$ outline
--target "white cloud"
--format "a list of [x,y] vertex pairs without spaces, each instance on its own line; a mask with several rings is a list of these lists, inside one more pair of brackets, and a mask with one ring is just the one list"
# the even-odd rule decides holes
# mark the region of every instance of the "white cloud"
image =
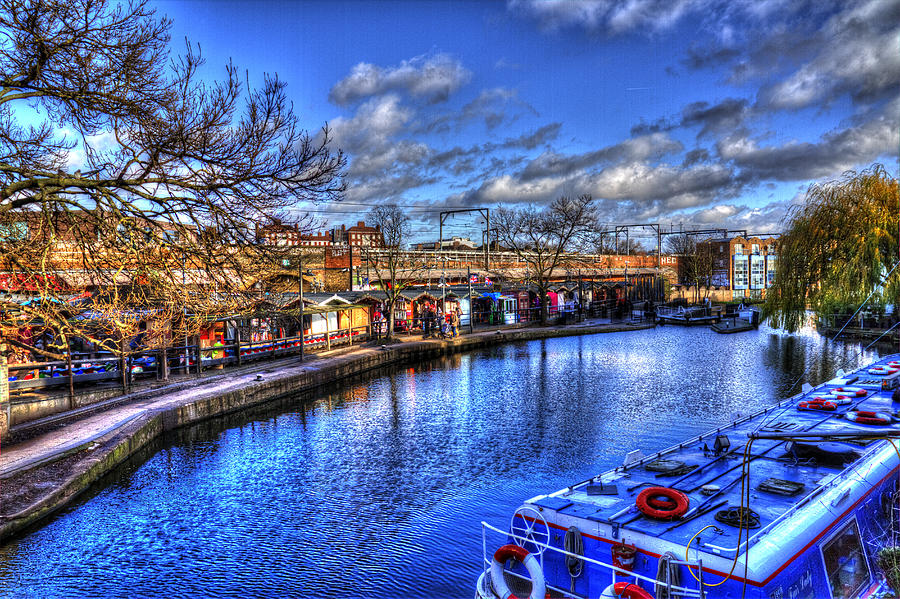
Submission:
[[413,110],[401,105],[399,96],[390,95],[373,98],[361,105],[352,118],[337,117],[331,123],[335,146],[351,153],[359,153],[381,147],[404,128],[413,116]]
[[680,152],[684,146],[664,133],[655,133],[628,139],[617,144],[586,153],[573,155],[563,155],[549,150],[528,163],[522,174],[524,180],[553,175],[564,176],[594,165],[624,161],[629,162],[636,162],[660,158],[668,154]]
[[610,167],[596,173],[590,173],[583,170],[564,174],[525,179],[506,174],[488,180],[476,189],[447,198],[450,204],[484,205],[525,203],[546,204],[561,195],[573,195],[588,193],[604,203],[605,209],[623,216],[648,218],[688,208],[706,205],[718,199],[733,196],[738,186],[729,168],[719,165],[696,165],[688,169],[667,165],[652,166],[638,162],[630,162]]
[[510,11],[522,13],[537,20],[542,27],[552,30],[575,26],[591,31],[598,31],[612,35],[625,33],[636,30],[653,31],[661,31],[672,27],[684,16],[690,12],[696,11],[708,3],[706,0],[508,0],[507,6]]
[[894,101],[883,111],[862,124],[827,133],[816,143],[792,141],[778,146],[761,146],[745,132],[741,132],[720,141],[717,145],[719,156],[726,161],[731,161],[741,169],[743,178],[755,180],[776,180],[785,181],[806,180],[837,175],[843,171],[877,160],[886,155],[895,155],[900,141],[897,112],[900,101]]
[[382,67],[369,63],[360,63],[354,66],[349,75],[334,85],[329,94],[329,100],[338,105],[344,106],[364,98],[394,91],[404,91],[416,97],[421,97],[432,103],[442,102],[470,80],[471,72],[456,59],[446,54],[417,56],[394,67]]
[[431,148],[425,144],[402,140],[397,142],[380,147],[377,151],[367,152],[354,157],[350,170],[352,175],[358,177],[387,172],[395,169],[424,164],[432,154]]
[[764,90],[760,96],[764,104],[775,109],[797,109],[834,100],[837,95],[847,93],[856,99],[864,101],[887,94],[896,94],[900,86],[900,55],[896,47],[900,28],[879,34],[862,35],[852,27],[837,31],[833,25],[826,36],[828,41],[816,57],[801,67],[786,79]]
[[668,209],[680,209],[709,203],[733,185],[733,173],[722,165],[696,165],[690,168],[675,167],[670,165],[649,166],[645,164],[633,163],[616,166],[602,171],[592,178],[592,193],[597,197],[635,202],[645,202],[662,201]]

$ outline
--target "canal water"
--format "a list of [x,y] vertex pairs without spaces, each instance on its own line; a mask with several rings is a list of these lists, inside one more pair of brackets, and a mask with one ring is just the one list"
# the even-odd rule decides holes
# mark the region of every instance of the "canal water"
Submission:
[[862,353],[859,345],[826,342],[813,332],[790,336],[767,329],[732,335],[669,326],[648,330],[511,344],[371,376],[313,396],[281,401],[255,413],[219,419],[168,436],[108,478],[85,499],[30,533],[0,548],[0,597],[263,597],[470,598],[482,563],[481,520],[504,528],[522,499],[568,486],[614,466],[632,449],[657,450],[799,391],[799,381],[821,382],[837,370],[877,359],[877,349]]

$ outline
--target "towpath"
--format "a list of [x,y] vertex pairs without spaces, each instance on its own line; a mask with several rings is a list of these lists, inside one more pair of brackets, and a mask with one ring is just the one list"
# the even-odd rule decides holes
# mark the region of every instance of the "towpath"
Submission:
[[506,342],[605,332],[627,331],[653,327],[649,324],[612,323],[587,319],[582,323],[560,327],[499,328],[475,333],[451,340],[424,339],[420,336],[404,337],[397,343],[386,346],[370,344],[314,354],[302,362],[295,356],[223,371],[209,371],[201,377],[180,380],[167,385],[148,385],[125,396],[114,398],[92,406],[28,423],[30,432],[16,435],[24,440],[0,447],[0,542],[67,504],[102,476],[165,431],[219,415],[244,409],[284,395],[308,389],[389,364],[408,363]]

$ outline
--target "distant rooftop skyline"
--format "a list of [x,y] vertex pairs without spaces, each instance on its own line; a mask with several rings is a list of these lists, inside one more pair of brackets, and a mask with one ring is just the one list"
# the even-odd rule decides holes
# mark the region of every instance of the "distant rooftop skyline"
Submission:
[[[418,242],[436,239],[438,212],[443,209],[522,204],[543,205],[559,195],[590,193],[599,201],[602,219],[611,223],[655,222],[767,232],[778,231],[783,214],[811,183],[881,161],[896,177],[900,104],[900,0],[841,2],[662,0],[601,1],[513,0],[508,2],[226,1],[157,1],[158,12],[174,18],[173,51],[182,51],[184,38],[202,47],[208,77],[221,77],[227,59],[248,72],[251,86],[267,73],[279,73],[304,125],[313,132],[328,121],[338,146],[350,155],[346,202],[312,209],[331,226],[362,219],[373,205],[390,202],[409,207]],[[477,236],[474,219],[456,218],[445,224],[445,235]]]

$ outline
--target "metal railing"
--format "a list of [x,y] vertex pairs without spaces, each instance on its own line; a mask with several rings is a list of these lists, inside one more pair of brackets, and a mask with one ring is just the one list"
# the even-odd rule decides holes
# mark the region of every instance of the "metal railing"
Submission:
[[[544,569],[544,552],[549,551],[560,556],[564,559],[570,557],[578,559],[598,567],[602,570],[608,570],[611,577],[611,583],[615,585],[617,575],[631,580],[636,579],[654,586],[661,585],[666,587],[669,597],[678,596],[686,598],[700,598],[704,597],[702,578],[703,580],[702,560],[691,562],[680,560],[672,560],[671,564],[688,566],[696,569],[699,573],[700,582],[698,588],[690,588],[671,584],[668,579],[664,582],[648,576],[639,574],[587,556],[574,553],[508,531],[502,530],[482,521],[482,535],[484,576],[489,578],[492,555],[488,555],[488,545],[487,536],[489,531],[503,536],[504,540],[501,544],[507,543],[509,539],[516,541],[518,545],[523,546],[527,543],[539,548],[537,558],[542,570]],[[548,589],[568,597],[574,597],[580,599],[587,599],[586,596],[576,593],[569,589],[551,585],[549,581],[545,581]],[[527,580],[527,578],[515,572],[505,569],[506,573],[522,580]]]
[[[584,305],[555,305],[547,307],[547,324],[554,325],[570,324],[588,318],[609,318],[613,320],[642,320],[646,315],[627,308],[623,301],[615,299],[593,301]],[[470,317],[474,326],[492,326],[508,324],[533,324],[540,321],[540,307],[501,309],[485,309],[477,306],[474,310],[459,313],[461,330],[468,329]],[[423,331],[427,326],[425,317],[417,316],[395,319],[395,332]],[[449,322],[449,314],[444,314],[442,319],[432,320],[432,331],[435,321],[439,324]]]
[[[294,336],[270,340],[231,342],[212,346],[199,346],[195,344],[180,344],[161,349],[132,352],[124,357],[107,352],[72,353],[72,384],[122,379],[124,385],[131,385],[134,379],[154,375],[158,378],[166,378],[161,365],[164,361],[167,372],[188,374],[206,369],[292,354],[300,352],[301,337]],[[638,317],[621,299],[596,300],[582,305],[563,304],[548,306],[546,323],[550,325],[572,324],[587,318],[608,318],[612,321],[635,321]],[[68,364],[62,360],[9,365],[9,384],[12,391],[63,386],[69,384]],[[472,328],[540,323],[540,307],[500,309],[477,304],[473,310],[461,314],[457,334],[468,332],[472,318]],[[329,350],[333,347],[382,337],[386,332],[386,321],[318,332],[306,331],[301,343],[305,351]],[[431,332],[436,336],[449,334],[449,316],[445,314],[442,320],[432,321],[430,329],[421,317],[395,319],[395,333]]]
[[[76,384],[91,383],[107,380],[124,379],[123,384],[132,385],[134,378],[154,376],[163,378],[162,366],[163,360],[169,372],[187,374],[225,365],[236,364],[268,358],[274,358],[299,353],[302,345],[304,351],[330,349],[335,346],[348,345],[369,339],[371,334],[369,325],[326,331],[305,333],[303,340],[298,336],[259,341],[235,342],[211,346],[199,346],[195,344],[184,344],[156,350],[138,351],[125,356],[115,356],[109,352],[72,353],[71,383]],[[9,364],[9,390],[20,390],[57,387],[69,384],[70,377],[67,363],[63,361],[47,361],[21,364]]]

